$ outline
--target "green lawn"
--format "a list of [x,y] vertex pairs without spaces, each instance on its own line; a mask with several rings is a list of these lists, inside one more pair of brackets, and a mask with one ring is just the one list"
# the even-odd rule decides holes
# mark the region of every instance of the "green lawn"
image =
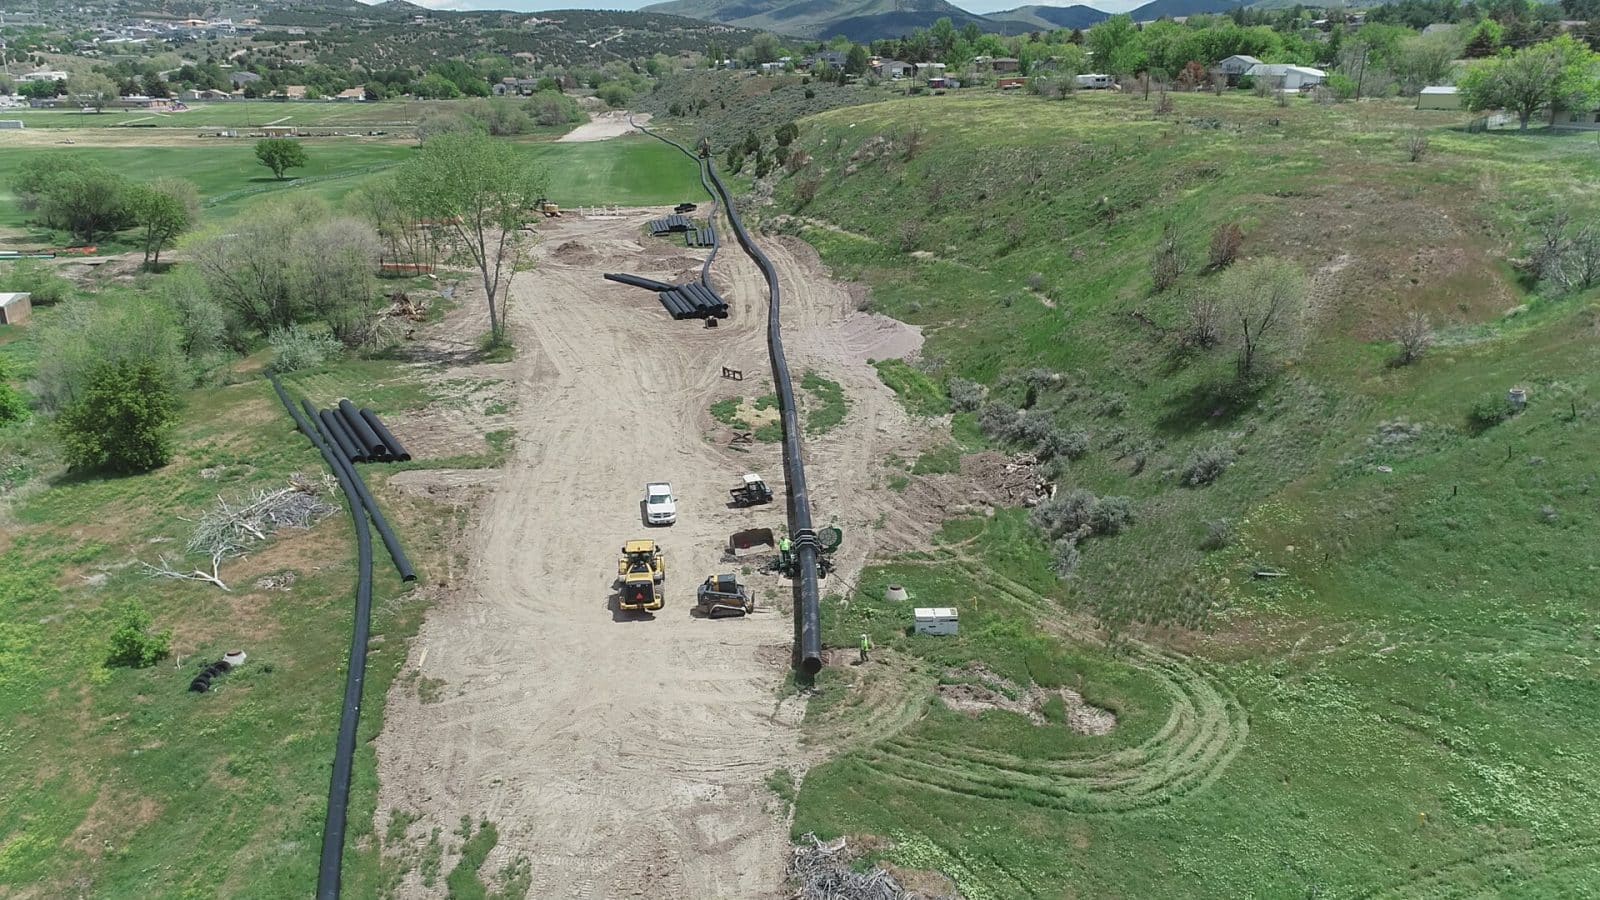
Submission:
[[97,113],[63,109],[32,109],[0,111],[0,118],[23,120],[26,128],[76,129],[83,128],[186,128],[202,130],[213,128],[258,127],[269,124],[335,129],[357,128],[364,130],[414,125],[428,108],[448,104],[452,101],[391,101],[375,103],[304,101],[237,100],[222,102],[195,102],[185,111],[114,110]]
[[625,205],[668,205],[687,201],[705,203],[707,199],[694,162],[679,151],[660,141],[646,136],[630,136],[597,142],[561,143],[554,142],[525,143],[526,150],[547,170],[551,200],[563,206],[614,204]]
[[[823,735],[856,719],[869,738],[806,775],[796,804],[795,834],[877,834],[895,842],[888,859],[953,875],[967,898],[1120,897],[1596,896],[1600,744],[1587,726],[1600,714],[1600,614],[1587,581],[1600,562],[1591,474],[1600,415],[1600,353],[1594,345],[1595,291],[1565,297],[1533,288],[1513,269],[1540,211],[1560,203],[1592,216],[1600,173],[1591,137],[1466,133],[1394,102],[1334,106],[1180,94],[1165,120],[1138,98],[1084,94],[1064,103],[995,95],[914,99],[823,114],[805,122],[799,145],[816,163],[778,186],[776,207],[838,224],[804,232],[836,274],[868,283],[876,309],[922,326],[931,367],[879,369],[912,410],[941,411],[924,384],[957,375],[989,385],[989,398],[1087,437],[1088,454],[1052,470],[1061,489],[1131,497],[1134,523],[1116,536],[1083,538],[1072,578],[1054,576],[1051,548],[1018,512],[951,523],[928,551],[879,561],[823,620],[831,644],[848,645],[864,630],[893,655],[870,678],[894,679],[915,702],[975,661],[1023,686],[1067,684],[1120,717],[1113,733],[1093,739],[997,710],[972,720],[938,705],[886,738],[874,691],[825,674],[807,720]],[[1241,388],[1229,352],[1180,349],[1186,295],[1213,283],[1201,269],[1213,227],[1234,220],[1246,231],[1243,257],[1284,256],[1317,277],[1304,339],[1280,346],[1272,379]],[[917,606],[959,606],[963,636],[940,641],[906,636],[904,610],[881,602],[886,583],[907,585]],[[1393,369],[1387,328],[1408,308],[1429,313],[1440,342],[1419,364]],[[1177,288],[1153,295],[1149,261],[1166,223],[1176,222],[1188,263]],[[1536,398],[1521,415],[1479,434],[1467,422],[1472,403],[1516,384]],[[1209,487],[1180,484],[1190,456],[1221,445],[1237,460]],[[1429,128],[1432,151],[1411,164],[1401,142],[1415,127]],[[1232,542],[1214,550],[1209,523],[1227,521]],[[956,417],[956,444],[972,441],[970,413]],[[822,172],[805,204],[794,189]]]

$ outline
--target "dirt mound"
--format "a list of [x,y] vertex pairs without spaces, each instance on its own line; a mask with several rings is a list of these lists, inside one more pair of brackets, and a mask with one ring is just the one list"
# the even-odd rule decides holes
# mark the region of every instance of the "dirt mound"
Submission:
[[558,262],[569,265],[585,266],[594,264],[597,260],[597,255],[589,247],[575,240],[569,240],[556,247],[550,254],[550,258]]
[[884,359],[906,359],[915,355],[922,346],[923,336],[919,328],[881,315],[857,312],[850,314],[829,328],[848,362],[860,364]]
[[950,670],[945,677],[966,680],[938,685],[938,693],[941,701],[952,710],[976,717],[987,711],[1000,710],[1026,716],[1035,726],[1048,727],[1051,723],[1044,710],[1051,699],[1059,698],[1064,708],[1066,727],[1077,733],[1096,736],[1108,734],[1116,727],[1116,714],[1089,703],[1077,692],[1066,688],[1049,689],[1034,685],[1025,689],[981,666],[973,666],[963,670]]

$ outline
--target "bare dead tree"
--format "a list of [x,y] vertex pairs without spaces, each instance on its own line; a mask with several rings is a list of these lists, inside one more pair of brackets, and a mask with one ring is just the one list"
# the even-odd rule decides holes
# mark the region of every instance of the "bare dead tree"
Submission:
[[1307,291],[1304,273],[1288,262],[1265,259],[1230,269],[1219,286],[1219,303],[1225,304],[1238,350],[1238,370],[1241,377],[1247,378],[1257,373],[1262,359],[1275,343],[1286,341],[1298,332]]
[[1164,225],[1162,234],[1151,262],[1151,269],[1155,292],[1160,293],[1165,291],[1178,281],[1184,269],[1183,252],[1176,223],[1169,221]]
[[1242,245],[1244,236],[1239,224],[1232,222],[1228,222],[1219,225],[1214,231],[1211,239],[1208,256],[1208,268],[1214,272],[1226,268],[1234,262]]
[[1419,162],[1425,157],[1429,149],[1430,143],[1429,136],[1423,131],[1418,129],[1411,132],[1406,139],[1406,148],[1410,162]]
[[1434,341],[1434,335],[1428,317],[1419,310],[1411,310],[1396,326],[1393,333],[1393,338],[1399,346],[1400,352],[1397,362],[1401,365],[1407,365],[1421,358]]
[[1187,311],[1188,318],[1183,330],[1183,342],[1185,346],[1203,349],[1207,349],[1217,345],[1221,339],[1221,306],[1212,292],[1202,291],[1197,293],[1191,298]]

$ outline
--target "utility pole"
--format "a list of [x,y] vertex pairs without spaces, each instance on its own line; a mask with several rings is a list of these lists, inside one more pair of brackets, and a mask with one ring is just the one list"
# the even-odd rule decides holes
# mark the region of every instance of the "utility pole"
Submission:
[[1368,56],[1370,49],[1367,45],[1363,44],[1357,81],[1356,86],[1355,99],[1360,100],[1361,98],[1365,72]]

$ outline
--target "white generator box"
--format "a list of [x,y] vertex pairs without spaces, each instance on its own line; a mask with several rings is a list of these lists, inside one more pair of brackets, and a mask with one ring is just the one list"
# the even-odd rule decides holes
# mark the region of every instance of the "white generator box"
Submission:
[[959,622],[958,611],[954,608],[915,608],[914,613],[914,630],[916,634],[939,635],[956,635],[959,630]]

